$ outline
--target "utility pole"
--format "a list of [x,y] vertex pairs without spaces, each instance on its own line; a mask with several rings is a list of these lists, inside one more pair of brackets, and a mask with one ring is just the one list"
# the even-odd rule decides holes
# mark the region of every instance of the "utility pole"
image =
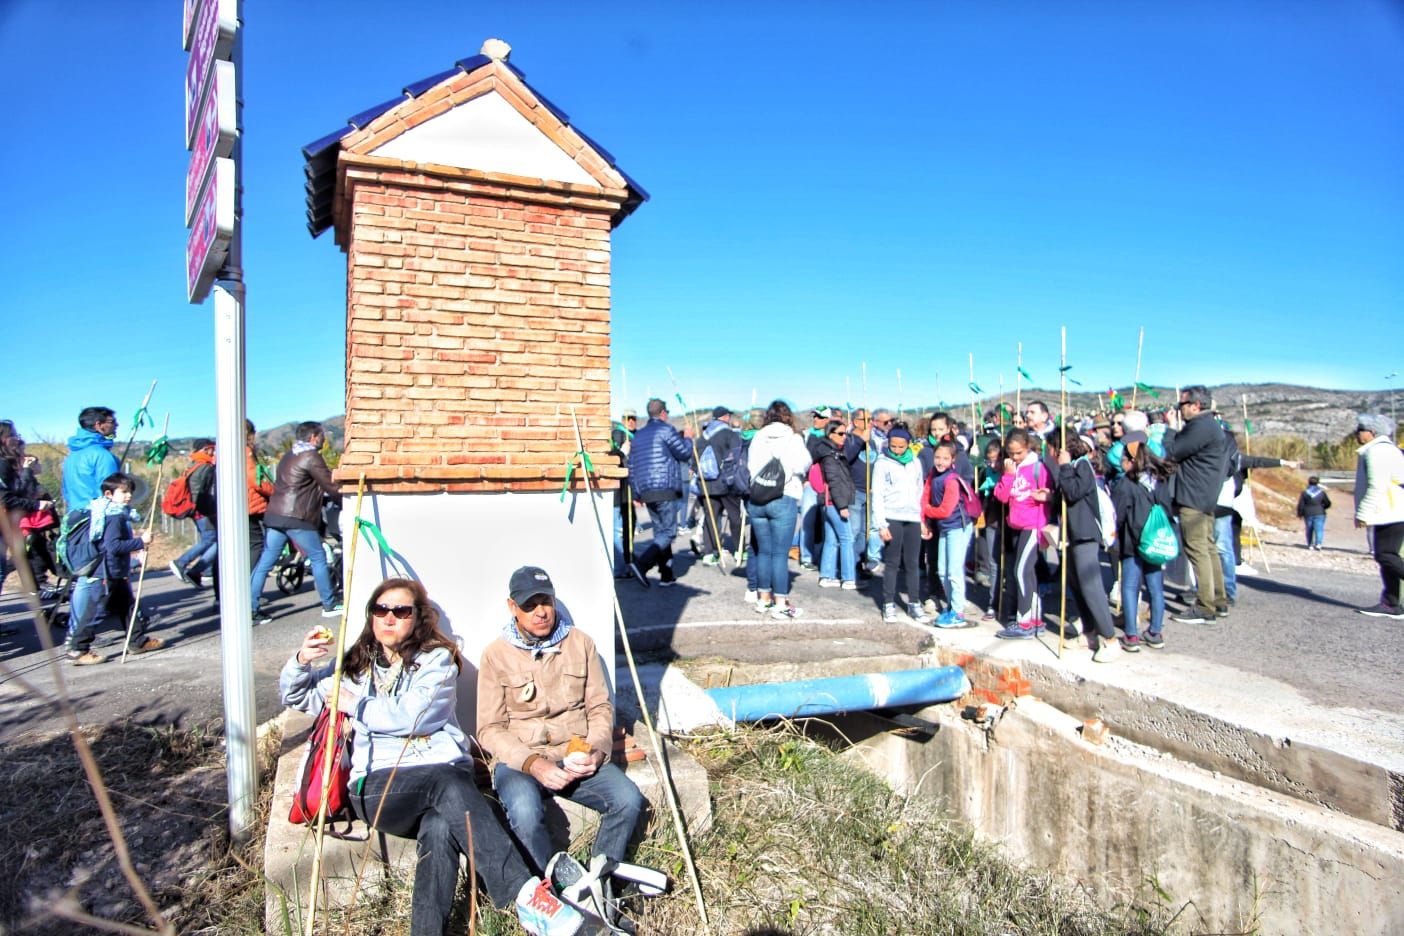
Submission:
[[[1397,418],[1395,408],[1395,391],[1393,383],[1389,383],[1389,388],[1391,411],[1391,420],[1397,424]],[[1386,381],[1392,381],[1398,377],[1398,372],[1394,371],[1385,377]]]

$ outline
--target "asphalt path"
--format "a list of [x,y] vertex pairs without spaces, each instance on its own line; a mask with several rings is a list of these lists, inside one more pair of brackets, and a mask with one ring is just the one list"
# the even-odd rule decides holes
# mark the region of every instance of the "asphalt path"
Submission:
[[[103,623],[92,649],[107,658],[103,664],[78,667],[64,659],[62,630],[51,630],[54,650],[43,650],[26,603],[15,593],[0,595],[0,627],[17,629],[18,633],[0,638],[0,743],[8,743],[25,732],[61,730],[66,724],[57,705],[53,660],[57,658],[66,690],[81,724],[107,724],[127,718],[135,722],[190,727],[220,722],[223,718],[220,624],[209,589],[197,590],[181,583],[165,568],[147,573],[141,606],[155,619],[148,633],[167,641],[162,649],[142,655],[129,654],[126,664],[119,662],[125,633],[114,624]],[[272,600],[273,621],[253,628],[255,707],[259,722],[278,714],[277,674],[310,627],[323,621],[316,592],[309,580],[295,595],[283,596],[270,584],[265,596]]]

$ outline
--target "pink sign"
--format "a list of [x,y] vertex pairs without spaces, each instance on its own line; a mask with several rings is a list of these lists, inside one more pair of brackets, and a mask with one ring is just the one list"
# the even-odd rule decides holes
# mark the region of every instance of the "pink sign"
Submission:
[[203,302],[218,270],[224,260],[234,224],[234,162],[227,158],[217,158],[215,162],[210,184],[206,186],[187,241],[187,284],[189,301],[193,303]]
[[233,63],[216,62],[216,77],[212,89],[206,96],[187,173],[185,213],[185,225],[191,223],[213,159],[229,155],[236,135],[233,104],[234,86]]
[[191,44],[185,79],[186,145],[189,149],[193,144],[198,121],[199,109],[213,70],[213,62],[230,54],[236,23],[221,22],[220,14],[225,0],[205,0],[199,11],[199,16]]

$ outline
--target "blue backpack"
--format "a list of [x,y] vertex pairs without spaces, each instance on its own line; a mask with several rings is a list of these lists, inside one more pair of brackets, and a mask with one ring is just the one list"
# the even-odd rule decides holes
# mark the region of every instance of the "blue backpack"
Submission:
[[750,439],[743,439],[740,443],[732,448],[720,465],[718,477],[731,493],[748,495],[751,485],[751,478],[747,463]]
[[73,576],[91,576],[102,560],[101,550],[90,536],[91,516],[88,509],[80,508],[67,513],[61,524],[57,552],[61,563]]

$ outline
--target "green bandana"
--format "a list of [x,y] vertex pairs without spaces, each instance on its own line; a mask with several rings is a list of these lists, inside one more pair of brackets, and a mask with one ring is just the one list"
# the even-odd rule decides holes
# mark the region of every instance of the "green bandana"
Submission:
[[900,464],[905,465],[910,463],[914,456],[914,450],[909,446],[900,456],[893,453],[890,448],[886,450],[884,454]]
[[939,444],[941,440],[934,436],[928,433],[927,442],[930,447],[935,448]]

